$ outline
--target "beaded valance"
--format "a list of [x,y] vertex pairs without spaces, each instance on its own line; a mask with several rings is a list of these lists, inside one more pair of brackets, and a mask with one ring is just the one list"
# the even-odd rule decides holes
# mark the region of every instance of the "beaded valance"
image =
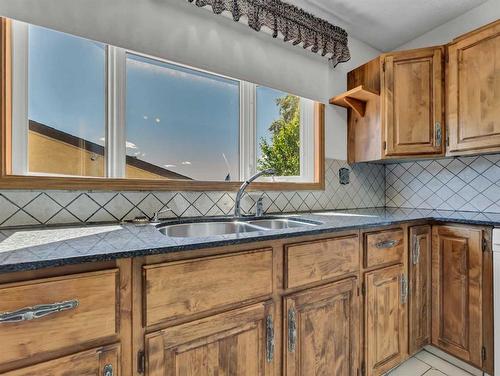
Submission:
[[334,66],[350,59],[350,55],[347,42],[348,36],[345,30],[311,14],[297,7],[278,0],[187,0],[193,2],[199,7],[211,6],[214,14],[220,14],[226,11],[231,13],[234,21],[238,22],[243,15],[247,18],[249,27],[260,32],[262,25],[267,27],[272,31],[272,35],[275,39],[280,35],[285,42],[290,42],[295,45],[301,44],[304,48],[308,48],[315,53],[320,52],[322,56],[327,56]]

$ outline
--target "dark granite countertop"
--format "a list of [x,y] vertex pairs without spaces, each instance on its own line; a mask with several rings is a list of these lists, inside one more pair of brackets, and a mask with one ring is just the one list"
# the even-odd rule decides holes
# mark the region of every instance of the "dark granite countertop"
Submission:
[[322,222],[319,226],[280,230],[258,231],[240,234],[225,235],[200,238],[173,238],[162,235],[153,225],[139,226],[131,224],[82,225],[76,226],[17,228],[0,230],[0,273],[28,270],[86,262],[99,261],[175,252],[268,240],[327,233],[346,230],[395,224],[418,220],[430,220],[446,222],[492,226],[500,226],[500,214],[469,212],[416,209],[373,208],[364,209],[302,213],[297,214],[298,218]]

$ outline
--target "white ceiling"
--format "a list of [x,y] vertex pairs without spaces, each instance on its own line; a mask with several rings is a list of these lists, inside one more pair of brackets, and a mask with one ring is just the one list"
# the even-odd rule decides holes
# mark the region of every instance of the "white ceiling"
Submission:
[[289,0],[294,4],[347,30],[348,34],[382,51],[390,51],[448,21],[487,1],[488,0]]

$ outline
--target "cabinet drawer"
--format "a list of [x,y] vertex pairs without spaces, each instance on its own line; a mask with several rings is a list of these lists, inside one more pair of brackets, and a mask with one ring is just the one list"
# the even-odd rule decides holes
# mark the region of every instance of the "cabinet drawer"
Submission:
[[197,314],[217,308],[226,306],[246,300],[267,296],[272,293],[272,249],[264,249],[255,251],[169,263],[145,266],[143,268],[144,275],[146,322],[148,326],[163,322]]
[[0,352],[0,365],[34,356],[42,357],[48,353],[67,349],[71,347],[117,335],[117,320],[118,304],[117,297],[118,269],[109,270],[9,284],[0,286],[0,328],[2,348]]
[[35,375],[44,376],[65,376],[76,375],[80,376],[87,375],[92,375],[117,376],[121,375],[120,368],[120,346],[118,344],[114,345],[97,348],[41,363],[28,367],[1,374],[4,376],[31,376]]
[[286,287],[291,288],[355,272],[359,269],[359,239],[358,234],[342,237],[317,241],[300,243],[286,246],[285,250],[286,264]]
[[402,229],[392,229],[390,230],[380,231],[369,233],[365,233],[364,250],[364,266],[367,268],[394,263],[403,262],[404,252],[404,234]]

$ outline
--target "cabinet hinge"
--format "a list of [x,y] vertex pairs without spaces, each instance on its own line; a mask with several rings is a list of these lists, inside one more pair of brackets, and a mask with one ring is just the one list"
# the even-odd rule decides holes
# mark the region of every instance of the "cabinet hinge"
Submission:
[[387,143],[388,142],[384,141],[383,146],[383,150],[387,150]]
[[145,371],[145,352],[141,350],[141,351],[138,352],[137,357],[137,371],[139,374],[143,374]]
[[483,252],[487,252],[488,250],[488,243],[486,239],[484,237],[482,240],[482,250]]
[[446,125],[446,145],[448,148],[450,144],[449,135],[449,127],[450,126]]
[[361,286],[361,294],[364,296],[366,293],[366,289],[364,281]]
[[483,346],[481,350],[481,356],[483,361],[485,361],[487,358],[486,352],[486,348]]
[[382,63],[382,71],[385,72],[385,71],[386,67],[385,69],[386,65],[385,61],[383,62]]
[[361,364],[361,375],[364,376],[365,376],[366,372],[365,366],[365,362],[363,361]]

